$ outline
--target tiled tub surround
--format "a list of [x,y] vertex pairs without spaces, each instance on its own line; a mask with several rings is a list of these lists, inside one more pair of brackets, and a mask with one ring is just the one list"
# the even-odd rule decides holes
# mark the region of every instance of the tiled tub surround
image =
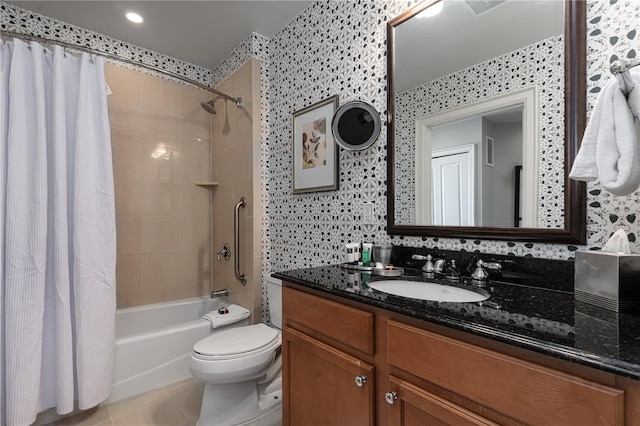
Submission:
[[[448,327],[608,372],[640,380],[640,317],[621,314],[616,317],[607,312],[576,301],[572,291],[534,286],[493,281],[489,281],[482,289],[491,295],[487,302],[467,303],[449,303],[417,300],[379,292],[368,287],[365,283],[370,279],[381,279],[361,274],[361,285],[354,285],[353,272],[342,269],[339,264],[281,272],[273,275],[278,278],[332,295],[384,309],[418,319]],[[438,278],[433,280],[442,284],[474,288],[469,278],[463,278],[458,284]],[[405,279],[423,279],[420,269],[405,269]],[[571,265],[550,265],[551,270],[569,270]],[[542,277],[538,284],[545,285]]]
[[[217,114],[213,117],[212,178],[219,185],[212,189],[213,235],[213,246],[216,251],[222,248],[225,243],[231,244],[232,256],[229,261],[215,257],[213,263],[213,279],[214,289],[230,288],[230,302],[242,305],[252,312],[252,322],[260,322],[262,309],[261,278],[261,234],[262,210],[260,180],[260,85],[260,62],[254,59],[250,59],[228,77],[216,88],[222,92],[231,93],[242,98],[245,106],[238,108],[234,103],[221,100],[216,101]],[[234,248],[233,221],[234,209],[241,197],[245,197],[247,205],[239,210],[240,253],[236,253]],[[239,256],[240,272],[248,277],[245,287],[235,278],[234,267],[235,256]]]
[[108,98],[113,157],[117,230],[117,296],[118,308],[128,307],[205,295],[211,288],[211,191],[195,186],[196,181],[211,181],[211,115],[201,108],[200,102],[211,98],[209,92],[108,63],[105,68],[106,79],[113,93]]

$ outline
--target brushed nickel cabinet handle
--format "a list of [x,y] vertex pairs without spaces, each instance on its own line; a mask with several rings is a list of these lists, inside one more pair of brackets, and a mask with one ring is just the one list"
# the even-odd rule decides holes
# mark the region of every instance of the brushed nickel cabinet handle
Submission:
[[394,392],[389,392],[385,393],[385,399],[388,404],[393,405],[398,398],[398,396],[397,392],[393,391]]
[[367,377],[362,375],[359,375],[355,377],[355,382],[358,387],[363,387],[367,380]]

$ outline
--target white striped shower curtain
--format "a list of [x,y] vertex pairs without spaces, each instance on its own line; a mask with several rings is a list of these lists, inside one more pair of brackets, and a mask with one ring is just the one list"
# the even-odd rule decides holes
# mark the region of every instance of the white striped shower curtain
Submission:
[[55,406],[60,414],[71,412],[77,399],[80,410],[91,408],[107,398],[111,389],[115,334],[115,208],[110,140],[103,59],[68,55],[57,45],[51,52],[38,43],[14,40],[0,43],[0,399],[1,421],[9,426],[27,425],[35,421],[38,412]]

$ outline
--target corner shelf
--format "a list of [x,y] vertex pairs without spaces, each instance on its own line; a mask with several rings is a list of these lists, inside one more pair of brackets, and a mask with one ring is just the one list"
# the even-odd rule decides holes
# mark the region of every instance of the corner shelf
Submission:
[[218,182],[195,182],[195,185],[205,188],[207,188],[211,189],[216,187],[219,185]]

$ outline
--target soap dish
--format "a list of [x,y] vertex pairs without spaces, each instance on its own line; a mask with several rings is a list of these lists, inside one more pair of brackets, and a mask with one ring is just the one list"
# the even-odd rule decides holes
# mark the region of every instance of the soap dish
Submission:
[[402,275],[404,271],[403,268],[389,267],[383,269],[377,268],[376,268],[372,270],[372,274],[375,275],[390,277],[398,277]]
[[370,272],[375,268],[371,266],[366,266],[348,263],[344,263],[340,264],[341,269],[353,270],[363,272]]

